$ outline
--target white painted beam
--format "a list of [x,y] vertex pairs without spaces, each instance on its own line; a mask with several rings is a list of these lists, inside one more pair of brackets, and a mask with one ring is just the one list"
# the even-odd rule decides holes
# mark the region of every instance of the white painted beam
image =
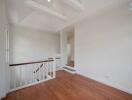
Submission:
[[40,4],[36,2],[31,0],[27,0],[26,3],[27,5],[36,10],[38,10],[49,14],[59,18],[65,21],[69,20],[68,19],[67,17],[55,11],[50,9],[50,8],[45,7],[45,6]]
[[132,12],[132,2],[131,4],[130,7],[131,5],[130,9]]
[[62,0],[70,6],[78,10],[83,10],[84,8],[82,4],[76,0]]
[[76,0],[68,0],[75,5],[82,10],[83,9],[83,5],[81,4],[79,4],[81,3]]

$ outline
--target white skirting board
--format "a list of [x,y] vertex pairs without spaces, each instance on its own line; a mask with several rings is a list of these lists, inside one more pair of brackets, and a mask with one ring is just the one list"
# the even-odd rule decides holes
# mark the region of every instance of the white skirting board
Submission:
[[76,70],[75,67],[67,66],[66,67],[71,69]]
[[63,70],[63,68],[61,67],[57,68],[56,67],[56,71]]
[[49,76],[47,77],[49,78],[38,82],[36,82],[26,85],[13,89],[9,90],[9,92],[8,93],[21,89],[29,87],[37,84],[45,82],[49,80],[54,79]]
[[96,79],[92,76],[87,76],[81,73],[77,72],[76,73],[78,74],[85,77],[89,78],[98,82],[106,85],[112,87],[121,91],[123,91],[132,95],[132,91],[130,91],[127,89],[115,83],[107,81],[100,79]]
[[[63,71],[64,70],[72,74],[75,74],[76,72],[76,71],[75,68],[73,68],[69,66],[65,66],[66,68],[63,67]],[[75,70],[75,71],[67,70],[70,69]],[[66,69],[67,68],[69,69]]]
[[5,97],[6,97],[6,93],[5,95],[0,96],[0,100]]

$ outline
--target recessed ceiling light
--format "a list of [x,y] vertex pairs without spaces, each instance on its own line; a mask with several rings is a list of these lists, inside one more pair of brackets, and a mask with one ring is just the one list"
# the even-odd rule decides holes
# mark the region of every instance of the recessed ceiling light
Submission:
[[48,0],[48,2],[51,2],[51,0]]

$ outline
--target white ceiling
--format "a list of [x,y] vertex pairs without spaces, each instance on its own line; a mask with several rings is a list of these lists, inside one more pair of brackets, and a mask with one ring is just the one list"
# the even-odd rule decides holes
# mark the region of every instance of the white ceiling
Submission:
[[[131,0],[51,0],[51,2],[50,3],[46,2],[49,0],[7,0],[7,5],[9,21],[12,25],[13,24],[30,28],[32,28],[44,31],[55,32],[67,27],[68,26],[72,25],[81,19],[86,18],[84,17],[89,17],[104,10],[111,8],[115,6],[120,6],[120,4],[126,3],[130,4]],[[33,1],[33,3],[29,2],[32,1]]]

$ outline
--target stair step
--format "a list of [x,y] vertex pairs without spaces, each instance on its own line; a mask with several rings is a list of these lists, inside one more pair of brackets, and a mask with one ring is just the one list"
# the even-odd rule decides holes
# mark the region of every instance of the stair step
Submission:
[[63,67],[63,68],[68,70],[71,71],[77,71],[75,70],[67,67]]

